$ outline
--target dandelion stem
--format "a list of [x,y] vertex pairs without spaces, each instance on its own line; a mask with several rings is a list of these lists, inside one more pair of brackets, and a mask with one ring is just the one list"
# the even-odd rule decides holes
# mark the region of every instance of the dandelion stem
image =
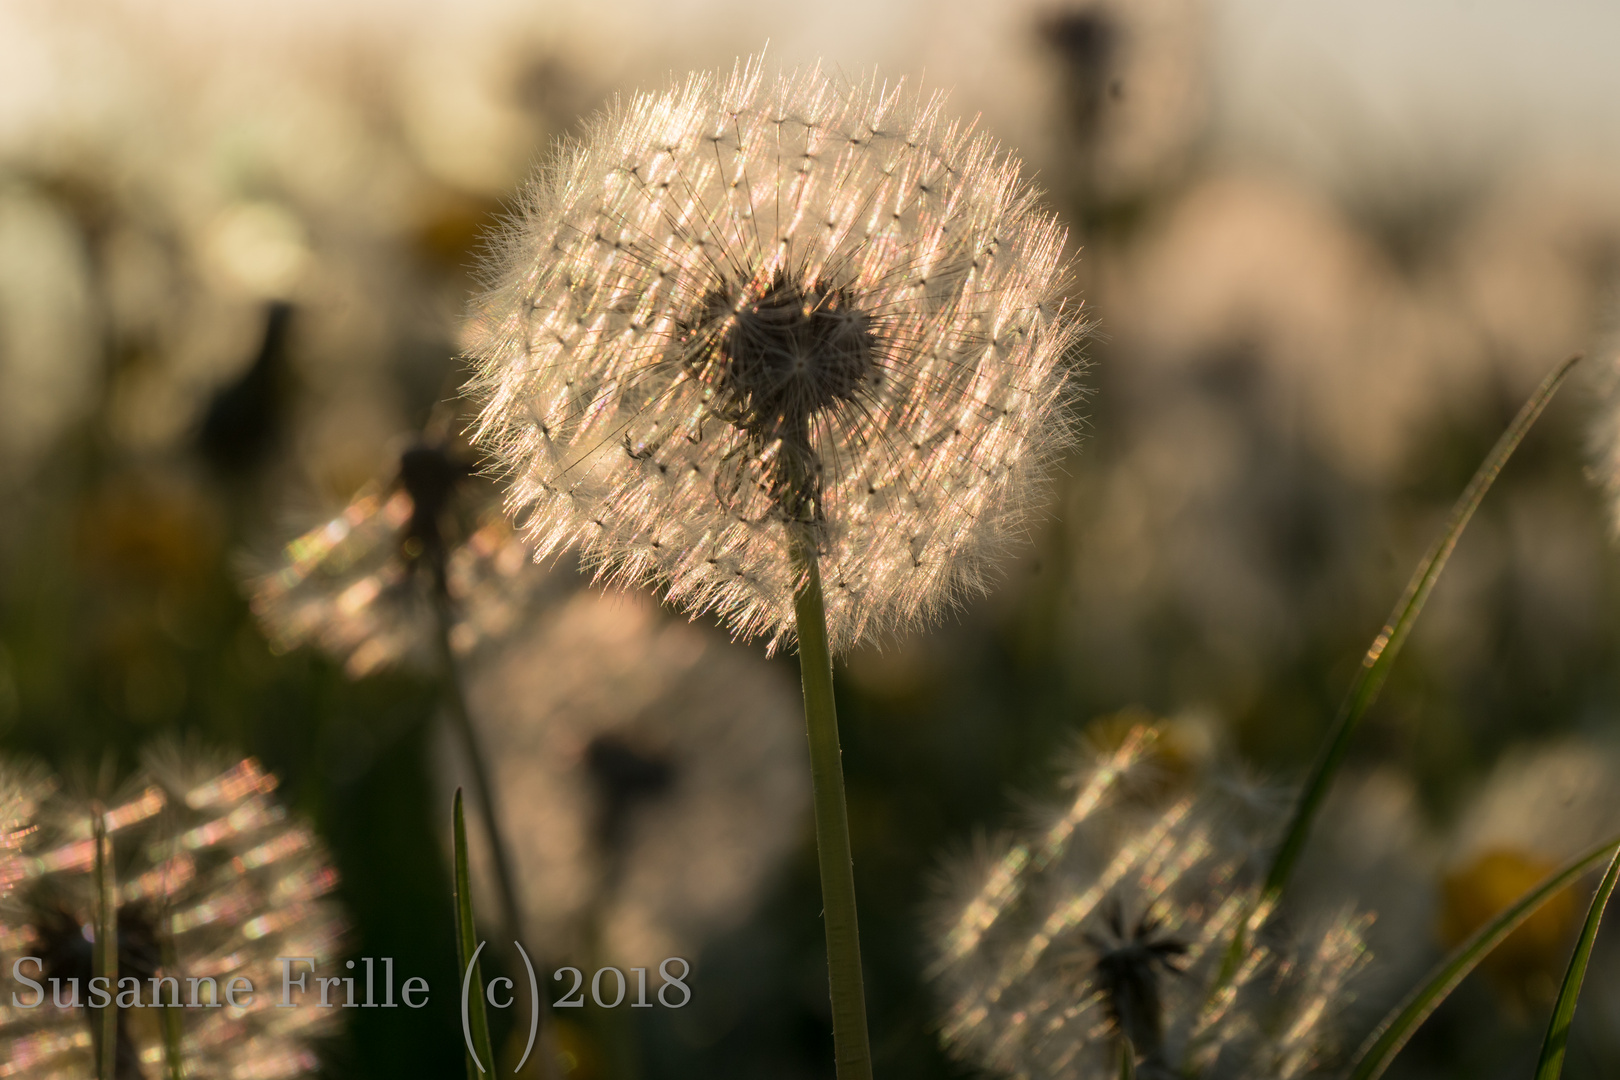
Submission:
[[[183,1052],[182,1005],[179,994],[179,984],[177,980],[167,991],[167,1001],[162,1004],[165,1080],[186,1080]],[[161,943],[161,953],[164,972],[179,975],[180,970],[173,942],[168,932],[171,922],[165,913]]]
[[491,853],[497,884],[503,929],[513,942],[522,940],[521,910],[508,847],[500,825],[489,767],[475,728],[472,724],[458,665],[450,646],[449,633],[451,622],[447,597],[441,596],[436,606],[436,626],[440,656],[446,684],[446,705],[452,725],[471,772],[472,792]]
[[467,856],[462,791],[459,787],[453,796],[452,813],[454,902],[456,911],[457,950],[462,981],[462,1018],[467,1045],[466,1070],[468,1080],[479,1080],[483,1076],[494,1077],[496,1064],[484,1006],[485,986],[477,956],[483,945],[477,942]]
[[[91,809],[94,851],[95,917],[93,958],[95,977],[104,978],[109,992],[116,988],[118,976],[117,933],[117,893],[110,838],[107,833],[105,813],[99,801]],[[113,1001],[100,1009],[96,1075],[101,1080],[113,1080],[116,1068],[118,1011]]]
[[[435,626],[441,663],[446,685],[446,703],[452,725],[470,767],[473,794],[491,854],[496,879],[504,934],[514,943],[525,941],[519,896],[509,850],[500,822],[488,763],[468,709],[459,666],[450,645],[451,610],[448,592],[441,574],[437,579],[435,593]],[[543,993],[539,1001],[542,1030],[537,1038],[541,1052],[537,1058],[540,1075],[548,1080],[556,1075],[555,1056],[550,1033],[549,1006]],[[520,979],[518,993],[521,1001],[528,991]]]
[[817,556],[809,542],[799,538],[794,545],[794,562],[802,579],[795,592],[798,643],[812,773],[816,835],[824,909],[836,1068],[838,1080],[871,1080],[872,1066],[866,1018],[853,871],[824,601]]

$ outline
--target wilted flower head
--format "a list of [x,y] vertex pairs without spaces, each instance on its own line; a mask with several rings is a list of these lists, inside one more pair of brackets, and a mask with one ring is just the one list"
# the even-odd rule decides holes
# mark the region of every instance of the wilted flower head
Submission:
[[347,671],[356,678],[405,661],[429,667],[434,661],[437,630],[435,604],[447,600],[451,647],[460,655],[514,628],[548,576],[532,563],[528,549],[497,513],[460,531],[451,503],[469,470],[440,445],[420,442],[401,454],[399,475],[389,486],[362,489],[342,512],[286,544],[275,569],[251,576],[251,607],[278,653],[311,643],[344,660]]
[[[175,978],[184,1002],[191,1002],[190,979],[198,979],[199,1000],[219,1000],[234,978],[246,978],[257,992],[229,1006],[178,1009],[185,1075],[196,1080],[267,1080],[312,1074],[319,1063],[309,1040],[333,1028],[336,1011],[316,1008],[277,1009],[281,956],[314,957],[318,967],[330,967],[338,952],[342,918],[328,896],[337,879],[313,833],[290,817],[272,796],[277,782],[250,758],[230,765],[170,749],[149,756],[148,769],[104,812],[115,868],[119,978],[138,978],[142,1006],[154,1005],[152,978]],[[0,1002],[0,1073],[11,1077],[94,1076],[92,1024],[101,1014],[85,1007],[92,973],[95,898],[91,802],[58,792],[39,805],[25,845],[3,855],[4,877],[15,885],[0,911],[0,952],[9,962],[28,955],[40,959],[44,975],[26,962],[22,971],[46,985],[44,999],[32,1008],[17,1007],[8,993]],[[127,1008],[121,1002],[117,1028],[117,1080],[167,1075],[162,1023],[157,1008]]]
[[567,602],[544,610],[528,630],[469,665],[469,709],[487,754],[528,912],[527,927],[550,954],[586,958],[597,949],[630,964],[657,963],[743,918],[775,865],[801,837],[809,797],[805,740],[793,682],[761,658],[731,647],[710,631],[668,619],[641,596],[581,590]]
[[[1343,1000],[1345,983],[1363,955],[1358,922],[1340,915],[1307,937],[1284,936],[1270,911],[1256,917],[1262,857],[1274,817],[1257,789],[1204,770],[1184,771],[1185,759],[1162,728],[1138,725],[1086,751],[1072,778],[1074,797],[1026,836],[1004,841],[972,860],[957,894],[943,910],[934,969],[946,1003],[942,1035],[953,1053],[1002,1075],[1047,1080],[1117,1077],[1122,1040],[1128,1037],[1137,1057],[1137,1075],[1152,1080],[1174,1077],[1289,1078],[1308,1075],[1329,1051],[1331,1013]],[[1231,942],[1245,917],[1253,926],[1242,954],[1231,958]]]
[[490,263],[491,286],[467,332],[483,406],[475,437],[495,452],[513,480],[508,508],[527,514],[526,531],[542,556],[577,543],[614,580],[667,582],[670,599],[693,610],[719,610],[742,636],[791,634],[795,543],[814,545],[826,586],[829,638],[836,649],[882,628],[908,625],[982,581],[987,558],[1020,516],[1035,469],[1060,443],[1061,358],[1079,333],[1074,310],[1061,301],[1063,232],[989,138],[943,116],[942,99],[902,87],[842,83],[813,68],[767,80],[754,60],[725,77],[696,74],[680,89],[640,96],[600,117],[529,186]]

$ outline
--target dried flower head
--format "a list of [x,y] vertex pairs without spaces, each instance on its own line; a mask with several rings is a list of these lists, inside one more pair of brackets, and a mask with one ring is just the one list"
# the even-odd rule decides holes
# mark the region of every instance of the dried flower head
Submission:
[[[550,953],[586,959],[599,950],[624,963],[643,966],[688,949],[745,916],[776,863],[800,840],[809,797],[805,739],[793,684],[761,658],[736,649],[710,631],[668,619],[642,596],[584,590],[539,614],[530,629],[468,666],[469,705],[490,762],[532,932]],[[473,837],[475,863],[485,862],[477,836]]]
[[[184,1074],[197,1080],[268,1080],[312,1074],[319,1065],[310,1040],[332,1029],[335,1009],[277,1008],[281,956],[314,957],[322,970],[334,965],[343,922],[329,895],[337,880],[316,838],[273,799],[276,780],[249,758],[229,765],[171,749],[149,755],[147,770],[104,812],[115,865],[119,978],[139,979],[139,990],[119,990],[116,1080],[166,1075],[162,1015],[179,1015]],[[95,1075],[93,1022],[101,1013],[86,1006],[91,978],[94,898],[91,803],[57,792],[38,808],[26,844],[4,855],[5,877],[16,885],[0,912],[0,950],[7,958],[38,957],[44,972],[25,964],[23,971],[45,985],[43,1000],[31,1008],[17,1006],[8,993],[0,1004],[0,1074],[24,1078]],[[189,1003],[193,978],[201,1007],[159,1011],[154,986]],[[207,1008],[240,976],[259,992],[221,1007]]]
[[463,529],[451,504],[469,470],[441,446],[422,442],[401,454],[399,476],[388,486],[363,489],[339,514],[286,544],[274,569],[250,575],[251,606],[277,653],[312,643],[342,660],[353,678],[405,662],[427,667],[435,662],[437,592],[442,590],[453,618],[449,644],[461,656],[511,631],[543,588],[548,575],[532,562],[528,549],[499,514],[491,513]]
[[542,556],[576,544],[613,580],[665,582],[672,602],[722,613],[741,636],[767,634],[774,645],[791,635],[795,544],[814,545],[826,585],[829,637],[835,649],[882,629],[909,625],[983,581],[988,559],[1020,517],[1037,467],[1065,440],[1059,410],[1063,357],[1081,329],[1074,309],[1061,301],[1063,232],[991,139],[943,116],[942,98],[901,87],[844,84],[813,68],[767,80],[757,59],[724,76],[694,74],[682,88],[640,96],[598,118],[532,182],[494,251],[488,291],[466,333],[482,410],[474,438],[495,452],[513,482],[508,501]]
[[1327,918],[1313,935],[1284,935],[1273,913],[1265,912],[1232,966],[1231,945],[1240,921],[1256,910],[1263,851],[1272,820],[1255,788],[1209,772],[1182,772],[1185,759],[1159,727],[1137,725],[1104,745],[1092,745],[1073,777],[1074,797],[1028,835],[980,852],[965,869],[956,896],[943,908],[933,972],[947,1001],[942,1034],[952,1053],[1003,1075],[1049,1080],[1117,1077],[1121,1044],[1128,1038],[1144,1080],[1189,1076],[1251,1080],[1308,1076],[1330,1050],[1332,1012],[1344,1001],[1344,985],[1363,957],[1359,919]]

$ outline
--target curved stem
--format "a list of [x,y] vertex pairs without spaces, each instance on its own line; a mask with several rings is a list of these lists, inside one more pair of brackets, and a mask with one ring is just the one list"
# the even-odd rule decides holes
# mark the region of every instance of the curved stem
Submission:
[[446,686],[446,707],[454,730],[470,769],[473,795],[490,850],[497,883],[503,928],[513,940],[522,940],[522,920],[514,871],[503,831],[500,826],[492,780],[486,756],[470,717],[459,669],[450,646],[449,633],[451,622],[447,601],[441,599],[436,605],[436,630]]
[[798,643],[813,783],[816,835],[823,899],[837,1080],[871,1080],[872,1066],[866,1017],[851,850],[823,596],[817,557],[811,544],[796,539],[793,549],[795,567],[803,577],[794,595]]
[[1620,879],[1620,851],[1618,849],[1590,903],[1588,914],[1566,972],[1544,1040],[1538,1065],[1535,1080],[1560,1080],[1569,1033],[1582,985],[1605,909]]
[[1273,904],[1283,890],[1300,855],[1332,781],[1348,752],[1350,739],[1377,698],[1392,665],[1469,521],[1506,463],[1582,355],[1576,354],[1555,367],[1542,381],[1483,460],[1451,510],[1446,526],[1414,573],[1384,627],[1377,633],[1333,722],[1297,802],[1283,838],[1273,858],[1264,886],[1265,901]]
[[1273,911],[1302,855],[1316,817],[1338,771],[1347,757],[1351,738],[1376,700],[1393,664],[1468,523],[1507,462],[1581,357],[1578,353],[1555,367],[1541,382],[1490,450],[1453,506],[1445,527],[1413,574],[1383,628],[1376,634],[1338,711],[1298,798],[1281,840],[1270,863],[1259,900],[1241,919],[1224,957],[1211,997],[1227,987],[1248,947],[1250,937]]
[[[450,644],[450,631],[453,621],[450,601],[442,572],[436,575],[434,597],[435,632],[446,688],[446,706],[454,730],[470,769],[472,792],[491,855],[504,931],[512,942],[525,941],[522,912],[513,864],[498,813],[493,781],[481,741],[471,720],[459,668]],[[550,1033],[549,1005],[543,992],[540,997],[541,1028],[535,1067],[543,1077],[551,1078],[557,1073]],[[520,1000],[528,992],[521,982]]]

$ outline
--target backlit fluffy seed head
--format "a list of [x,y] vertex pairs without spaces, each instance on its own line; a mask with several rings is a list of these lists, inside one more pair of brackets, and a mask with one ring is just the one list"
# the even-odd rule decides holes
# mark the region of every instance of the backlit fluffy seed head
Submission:
[[839,82],[815,68],[766,79],[756,59],[726,75],[700,74],[664,94],[643,94],[607,112],[533,180],[494,249],[487,291],[466,331],[482,408],[474,438],[496,454],[513,482],[508,498],[541,556],[575,545],[615,581],[665,583],[670,599],[694,611],[719,610],[741,636],[791,637],[796,543],[819,553],[833,647],[913,623],[983,582],[988,561],[1020,519],[1038,469],[1067,439],[1059,413],[1065,356],[1082,331],[1076,310],[1063,302],[1063,232],[992,140],[944,116],[942,98],[902,87]]
[[[1360,920],[1343,915],[1317,920],[1289,919],[1296,932],[1284,933],[1273,912],[1258,910],[1258,884],[1275,818],[1259,790],[1209,770],[1186,771],[1187,759],[1165,728],[1140,724],[1094,745],[1072,774],[1073,797],[1025,835],[1006,839],[968,860],[941,912],[933,973],[945,1000],[942,1035],[953,1054],[998,1074],[1032,1080],[1100,1080],[1117,1076],[1124,1038],[1136,1052],[1136,1074],[1144,1080],[1190,1077],[1277,1080],[1308,1076],[1324,1065],[1331,1052],[1335,1010],[1345,1002],[1345,984],[1364,959]],[[1221,980],[1238,926],[1247,918],[1252,928],[1227,980]]]
[[[313,832],[290,816],[273,795],[277,780],[252,760],[213,760],[172,748],[149,756],[147,769],[104,809],[115,873],[119,986],[115,1080],[167,1077],[163,1026],[151,979],[174,977],[186,1005],[194,978],[201,1007],[177,1009],[184,1074],[196,1080],[275,1080],[316,1074],[319,1064],[312,1041],[341,1023],[335,1009],[278,1008],[282,956],[312,957],[318,972],[346,974],[337,965],[343,921],[330,895],[337,878]],[[30,1078],[93,1077],[96,1012],[88,1009],[95,902],[92,804],[59,788],[37,805],[22,844],[0,854],[0,867],[13,888],[0,907],[0,951],[9,963],[26,956],[39,957],[44,976],[28,962],[21,970],[45,985],[45,999],[27,1009],[30,993],[0,995],[0,1076]],[[257,993],[211,1009],[235,978],[245,978]],[[165,996],[177,985],[160,981]]]

